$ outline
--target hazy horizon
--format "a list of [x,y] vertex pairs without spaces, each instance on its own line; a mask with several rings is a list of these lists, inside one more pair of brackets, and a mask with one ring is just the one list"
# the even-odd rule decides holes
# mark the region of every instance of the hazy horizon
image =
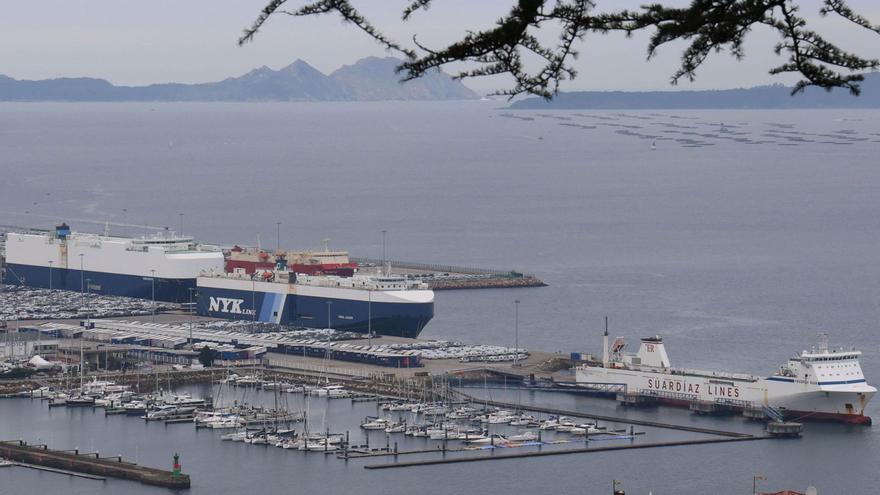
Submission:
[[[183,3],[161,0],[147,3],[128,0],[73,0],[45,8],[42,4],[18,3],[6,8],[0,23],[0,29],[12,42],[0,44],[0,74],[17,79],[33,80],[66,77],[92,77],[105,79],[116,85],[137,86],[168,82],[185,83],[210,82],[238,76],[263,65],[277,70],[300,58],[325,74],[368,56],[399,56],[385,50],[354,27],[342,23],[336,16],[297,18],[278,16],[270,20],[252,43],[239,47],[236,42],[243,28],[250,24],[268,0],[219,1],[195,0]],[[580,74],[576,80],[563,82],[562,91],[593,90],[671,90],[739,88],[778,83],[789,85],[799,78],[793,75],[772,77],[766,72],[783,59],[772,53],[777,39],[773,33],[759,27],[748,38],[745,57],[741,62],[726,54],[714,54],[698,72],[696,81],[669,85],[669,77],[676,70],[683,44],[665,46],[655,58],[646,62],[646,32],[627,39],[620,34],[590,35],[579,45],[581,55],[574,63]],[[420,41],[430,46],[442,46],[461,37],[465,29],[485,28],[508,11],[512,0],[492,0],[475,4],[461,0],[437,0],[429,11],[418,14],[406,24],[398,20],[404,4],[358,5],[389,37],[405,41],[418,32]],[[833,17],[818,17],[819,0],[802,1],[802,12],[821,32],[844,48],[855,49],[867,57],[880,42],[878,35]],[[510,86],[508,81],[500,78],[466,79],[465,85],[482,93]],[[875,22],[880,16],[880,6],[855,6]],[[636,7],[642,2],[627,0],[613,3],[612,8]],[[547,29],[546,38],[551,41],[557,34]]]

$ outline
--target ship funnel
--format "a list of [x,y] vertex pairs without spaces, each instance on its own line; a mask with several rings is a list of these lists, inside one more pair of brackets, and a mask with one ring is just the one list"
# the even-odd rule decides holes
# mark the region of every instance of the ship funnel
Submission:
[[57,239],[65,239],[70,236],[71,232],[70,227],[65,223],[60,224],[62,225],[56,226],[55,231]]
[[641,365],[662,368],[670,368],[670,362],[660,335],[641,339],[641,344],[637,354]]

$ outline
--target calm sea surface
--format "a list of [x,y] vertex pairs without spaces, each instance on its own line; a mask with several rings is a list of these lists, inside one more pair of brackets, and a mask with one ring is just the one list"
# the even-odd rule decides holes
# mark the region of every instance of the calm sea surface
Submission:
[[[520,299],[520,342],[531,349],[598,352],[603,316],[609,315],[613,335],[663,335],[674,365],[770,374],[793,353],[815,344],[819,332],[827,332],[832,344],[859,346],[868,382],[880,383],[880,161],[880,111],[807,111],[509,112],[497,102],[450,103],[194,104],[0,104],[0,224],[46,226],[64,220],[81,229],[102,230],[101,222],[177,227],[183,211],[184,232],[207,242],[276,245],[275,222],[282,222],[281,243],[292,248],[319,248],[323,238],[355,255],[381,257],[382,229],[387,229],[388,258],[520,270],[538,275],[550,285],[539,289],[438,292],[435,317],[422,336],[513,345],[513,299]],[[167,429],[127,418],[105,418],[101,412],[53,410],[30,400],[0,401],[0,438],[42,439],[59,448],[89,448],[165,467],[176,450],[195,479],[193,494],[255,491],[278,493],[608,493],[612,478],[623,479],[628,493],[750,493],[753,474],[764,474],[766,489],[819,487],[819,493],[874,493],[880,484],[878,428],[809,424],[803,439],[374,471],[363,470],[365,462],[221,443],[217,435],[182,425]],[[117,481],[100,483],[15,468],[0,470],[0,493],[156,493],[162,491]],[[750,430],[740,419],[694,419],[685,411],[660,409],[662,420]],[[614,412],[614,402],[555,395],[517,398]],[[375,405],[345,406],[352,410],[327,412],[337,429],[355,429],[359,418],[375,412]],[[143,228],[110,226],[113,233],[141,234]],[[645,439],[660,440],[669,433],[649,431]],[[880,420],[879,399],[871,405],[871,415]]]

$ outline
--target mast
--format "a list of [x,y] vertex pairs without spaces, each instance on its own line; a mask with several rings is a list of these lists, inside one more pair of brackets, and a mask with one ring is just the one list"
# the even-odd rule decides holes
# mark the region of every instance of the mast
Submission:
[[81,336],[80,343],[80,395],[83,391],[84,381],[84,355],[83,342],[84,336]]
[[609,317],[605,316],[605,328],[603,338],[603,355],[602,364],[604,368],[607,368],[609,363],[609,354],[608,331],[608,318]]

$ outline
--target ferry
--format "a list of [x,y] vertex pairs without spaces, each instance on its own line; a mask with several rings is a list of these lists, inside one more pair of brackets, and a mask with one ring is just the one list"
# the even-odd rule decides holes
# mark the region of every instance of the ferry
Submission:
[[86,292],[105,295],[122,296],[177,303],[189,302],[198,274],[206,270],[223,270],[225,257],[219,248],[197,244],[193,238],[180,236],[167,232],[151,237],[133,238],[73,232],[65,223],[52,230],[7,234],[5,246],[6,254],[6,284]]
[[771,376],[761,377],[747,374],[672,368],[662,337],[656,336],[641,339],[638,352],[626,352],[626,340],[618,337],[609,348],[607,329],[603,341],[603,358],[601,362],[590,361],[575,368],[577,386],[595,390],[616,388],[624,393],[653,398],[660,402],[686,406],[695,402],[710,402],[737,410],[750,409],[769,409],[770,413],[792,421],[819,420],[871,425],[871,418],[865,414],[866,406],[876,392],[876,388],[867,384],[859,362],[861,352],[855,349],[829,348],[827,337],[823,337],[818,347],[803,351],[791,358]]
[[321,328],[415,338],[434,316],[434,293],[422,282],[390,274],[371,276],[356,274],[350,277],[305,275],[283,270],[256,271],[249,274],[240,270],[232,273],[220,272],[205,272],[197,278],[197,311],[199,315],[238,320],[247,320],[313,328]]

